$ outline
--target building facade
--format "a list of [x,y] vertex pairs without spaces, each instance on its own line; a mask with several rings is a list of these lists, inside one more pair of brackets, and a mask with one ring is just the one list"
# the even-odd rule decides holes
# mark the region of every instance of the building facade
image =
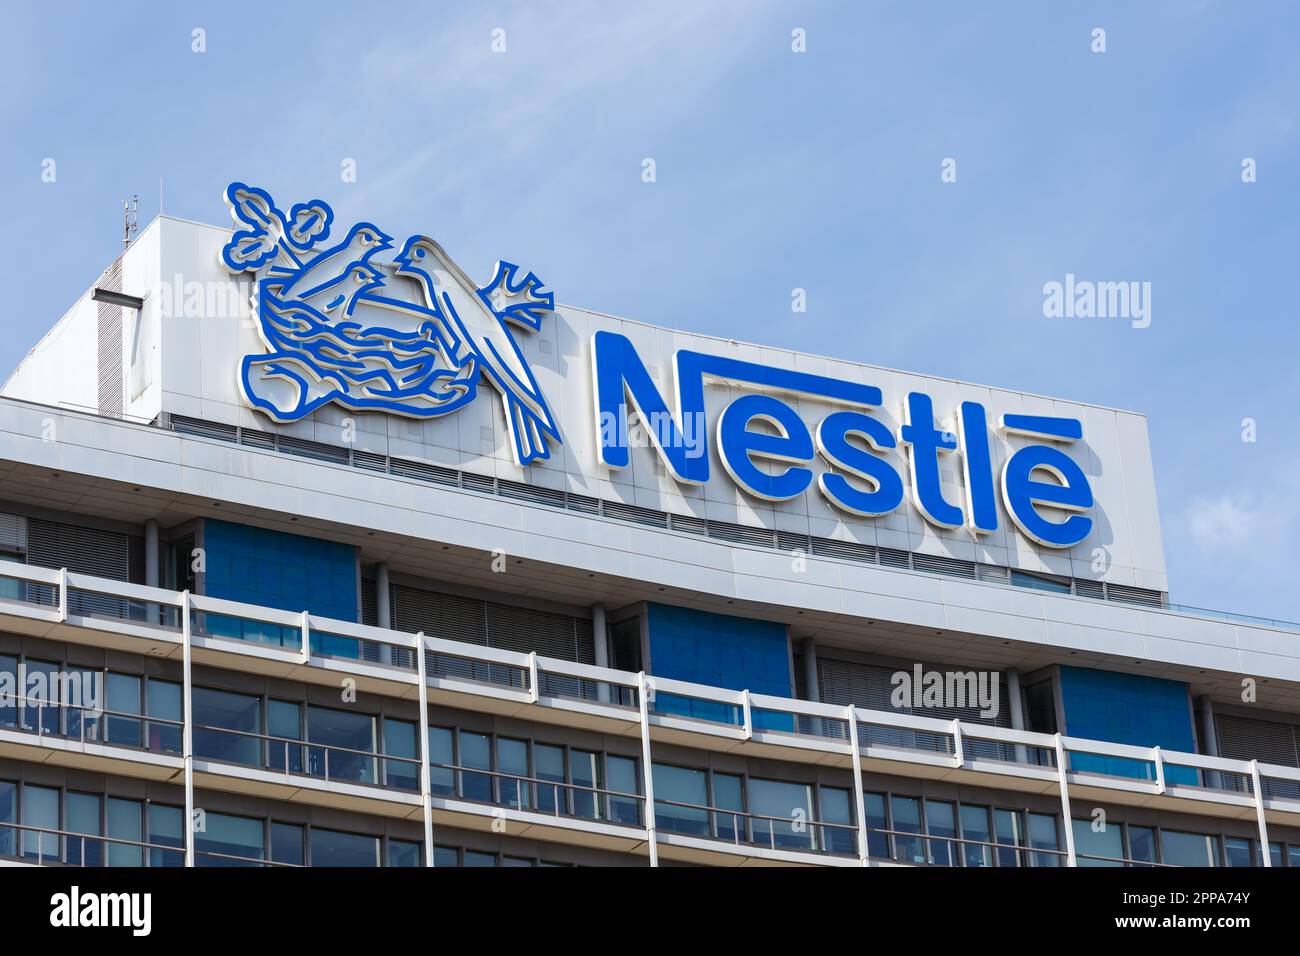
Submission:
[[280,211],[263,190],[232,184],[233,230],[162,217],[149,226],[26,357],[0,395],[0,859],[19,864],[324,866],[752,865],[899,866],[1300,866],[1300,654],[1295,625],[1170,606],[1145,419],[1132,413],[694,335],[555,304],[536,277],[507,262],[480,288],[430,239],[395,240],[366,222],[346,230],[319,200]]

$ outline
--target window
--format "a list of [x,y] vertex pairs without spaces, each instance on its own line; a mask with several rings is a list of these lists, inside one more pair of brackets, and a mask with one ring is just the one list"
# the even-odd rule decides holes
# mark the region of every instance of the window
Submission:
[[[713,798],[712,805],[719,810],[714,815],[714,833],[720,839],[735,842],[747,840],[747,818],[741,814],[745,811],[743,778],[738,775],[714,772],[712,776],[713,782]],[[730,813],[722,811],[734,811]]]
[[[927,831],[931,836],[942,837],[957,837],[955,810],[953,803],[926,800],[926,819]],[[957,865],[957,844],[948,840],[932,839],[928,841],[928,860],[932,865],[949,866]]]
[[311,867],[379,867],[379,839],[375,837],[329,830],[312,827],[310,835]]
[[66,862],[75,865],[100,867],[104,864],[103,844],[101,840],[88,837],[101,837],[101,799],[99,795],[69,791],[66,795],[65,805],[66,823],[64,829],[79,836],[66,836],[67,850]]
[[106,709],[111,712],[105,719],[105,737],[108,743],[137,747],[145,745],[141,721],[130,717],[118,716],[124,714],[137,715],[142,713],[142,679],[137,676],[109,672],[106,677]]
[[813,827],[808,825],[814,818],[812,807],[812,791],[810,785],[754,778],[748,780],[748,805],[753,816],[753,841],[757,844],[779,848],[802,850],[815,849]]
[[[57,679],[59,664],[30,660],[25,661],[28,682],[24,697],[20,701],[19,717],[22,729],[34,731],[39,730],[42,734],[56,735],[60,733],[61,713],[56,696],[49,691],[59,686]],[[32,679],[34,675],[40,675],[40,681],[33,686]]]
[[[488,735],[460,730],[458,736],[460,755],[460,766],[489,772],[492,768],[490,739]],[[493,792],[492,777],[486,774],[461,772],[460,793],[464,799],[488,803],[493,802]]]
[[418,842],[388,839],[388,855],[387,866],[392,867],[414,868],[422,866],[422,845]]
[[1115,867],[1124,865],[1121,861],[1124,856],[1123,850],[1122,829],[1120,824],[1107,824],[1101,830],[1097,830],[1092,819],[1076,819],[1072,821],[1077,865],[1081,867]]
[[460,860],[459,849],[452,847],[434,846],[434,867],[456,868],[460,866]]
[[1215,836],[1167,830],[1161,830],[1161,849],[1163,862],[1168,865],[1205,867],[1220,865],[1218,840]]
[[537,784],[537,805],[539,810],[550,813],[567,813],[567,791],[559,785],[566,781],[564,752],[562,747],[536,743],[533,748],[535,769],[534,774],[539,781],[545,781],[553,785]]
[[[1059,850],[1059,839],[1056,816],[1028,812],[1028,831],[1030,847],[1037,850]],[[1031,859],[1033,867],[1056,867],[1063,864],[1058,854],[1045,852],[1032,854]]]
[[852,794],[850,790],[842,788],[820,787],[821,821],[834,826],[823,826],[819,847],[826,852],[847,855],[857,855],[857,837],[852,809]]
[[1057,733],[1057,726],[1054,685],[1052,679],[1045,679],[1029,685],[1024,690],[1027,729],[1033,732],[1052,734]]
[[21,791],[21,823],[28,827],[39,828],[40,832],[26,829],[22,834],[22,856],[26,859],[45,861],[57,861],[60,857],[60,837],[54,831],[59,830],[59,790],[52,788],[23,784]]
[[655,817],[657,826],[667,831],[697,836],[709,836],[709,822],[707,776],[704,770],[654,763],[652,767],[652,777],[656,808]]
[[418,725],[409,721],[385,718],[383,722],[384,753],[390,757],[404,759],[385,759],[383,779],[386,786],[409,791],[419,792],[420,758],[417,748]]
[[107,797],[107,833],[109,837],[130,843],[109,843],[107,847],[108,866],[140,867],[143,863],[143,851],[139,845],[143,840],[143,806],[140,801],[115,797]]
[[[610,755],[606,759],[608,782],[608,789],[617,793],[636,794],[640,792],[640,783],[637,770],[637,761],[632,758]],[[635,826],[640,824],[641,820],[639,801],[633,797],[624,797],[609,795],[607,807],[607,817],[613,822]]]
[[301,773],[304,769],[304,747],[289,741],[302,741],[301,705],[295,702],[271,699],[267,701],[267,721],[269,738],[266,747],[267,766],[272,769]]
[[594,752],[570,749],[570,766],[572,777],[573,812],[575,816],[591,819],[601,818],[601,801],[596,791],[602,788],[603,784],[600,769],[600,755]]
[[[7,686],[15,688],[15,694],[21,692],[17,678],[17,658],[5,655],[0,655],[0,680]],[[18,702],[7,700],[0,708],[0,726],[14,728],[18,726]],[[10,695],[4,695],[7,699]]]
[[196,821],[195,844],[195,866],[256,866],[264,857],[264,842],[263,821],[259,819],[211,812],[207,812]]
[[1126,827],[1129,847],[1128,858],[1136,863],[1144,863],[1153,864],[1157,862],[1156,851],[1156,834],[1154,828],[1134,826]]
[[507,738],[497,738],[497,764],[500,772],[509,775],[500,778],[498,784],[500,802],[507,806],[518,809],[525,809],[531,806],[529,775],[528,744],[526,741]]
[[150,804],[148,809],[149,843],[157,845],[149,849],[149,866],[178,867],[184,865],[183,813],[182,808],[157,804]]
[[987,845],[993,842],[990,827],[990,809],[985,806],[962,804],[960,810],[961,835],[964,841],[962,848],[963,864],[968,867],[987,867],[993,865],[992,847]]
[[529,858],[503,856],[500,865],[503,867],[532,867],[535,865],[533,860]]
[[1250,867],[1254,864],[1252,850],[1252,840],[1238,837],[1227,837],[1224,841],[1226,856],[1227,867]]
[[375,718],[370,715],[309,705],[308,710],[308,742],[316,746],[308,747],[308,772],[327,779],[368,784],[376,783],[377,778],[375,758],[367,755],[375,752]]
[[898,831],[894,836],[894,858],[900,862],[921,863],[925,861],[920,838],[904,834],[921,834],[920,800],[914,798],[893,795],[890,804],[893,821],[893,830]]
[[1030,588],[1057,593],[1070,594],[1072,589],[1070,581],[1013,569],[1011,573],[1011,583],[1017,586]]
[[271,860],[277,863],[295,866],[304,866],[304,829],[301,825],[277,822],[272,822],[270,827],[271,843]]
[[[0,780],[0,824],[13,824],[18,822],[17,809],[17,785],[11,781]],[[18,855],[17,839],[18,831],[12,827],[0,827],[0,856],[12,857]]]
[[147,729],[147,748],[154,752],[182,753],[182,687],[179,683],[149,678],[146,690],[148,716],[172,723],[149,722]]
[[454,771],[450,768],[455,764],[453,737],[452,731],[447,728],[430,726],[428,730],[430,758],[430,790],[433,795],[450,796],[455,794],[455,782]]
[[195,726],[193,733],[195,754],[199,757],[234,763],[256,766],[261,764],[261,740],[256,736],[261,730],[261,711],[259,697],[199,687],[194,687],[192,694],[192,709]]
[[1000,808],[994,810],[995,832],[995,841],[998,845],[996,856],[998,867],[1014,867],[1022,865],[1019,851],[1015,848],[1024,844],[1022,820],[1019,812]]
[[[69,667],[66,671],[71,680],[65,688],[65,703],[70,705],[66,713],[66,734],[71,738],[90,741],[99,740],[101,736],[101,718],[93,712],[97,709],[105,707],[113,709],[111,704],[105,703],[103,695],[102,675],[98,672],[86,669]],[[131,745],[139,745],[140,740],[123,741]]]
[[889,830],[888,826],[885,796],[879,793],[864,793],[865,818],[868,829],[868,853],[870,857],[881,859],[890,859],[889,842],[889,835],[882,831]]
[[464,867],[495,867],[497,864],[496,855],[492,853],[487,853],[476,851],[466,850],[464,853]]

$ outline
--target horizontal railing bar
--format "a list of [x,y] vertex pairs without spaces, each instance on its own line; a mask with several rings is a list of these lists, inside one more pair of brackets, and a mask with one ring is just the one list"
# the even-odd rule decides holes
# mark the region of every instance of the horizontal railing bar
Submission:
[[[193,610],[283,626],[293,628],[300,627],[302,618],[300,613],[252,605],[211,596],[194,594],[189,598]],[[216,638],[220,635],[210,635]]]

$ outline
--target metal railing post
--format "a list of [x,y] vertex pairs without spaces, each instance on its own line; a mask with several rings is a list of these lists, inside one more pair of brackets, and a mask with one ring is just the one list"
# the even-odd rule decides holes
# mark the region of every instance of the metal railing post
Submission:
[[652,770],[652,762],[648,715],[648,700],[650,684],[644,671],[637,674],[638,697],[642,750],[644,805],[644,819],[650,863],[652,867],[658,867],[657,841]]
[[192,638],[190,592],[186,589],[181,596],[182,637],[183,653],[183,738],[182,745],[184,769],[185,809],[185,867],[194,867],[194,822],[193,751],[192,687]]
[[857,810],[857,840],[859,861],[862,866],[867,866],[869,857],[868,842],[868,832],[865,811],[865,800],[860,758],[860,751],[855,707],[851,705],[846,708],[851,752],[854,792]]
[[529,654],[528,670],[529,674],[529,694],[530,702],[535,703],[539,700],[539,685],[537,659],[537,655],[535,651]]
[[422,631],[416,635],[417,647],[418,703],[420,715],[419,723],[421,762],[420,782],[422,802],[425,862],[426,867],[435,867],[432,837],[431,792],[431,758],[428,734],[428,700],[424,635]]
[[1272,865],[1265,810],[1262,782],[1257,759],[1252,759],[1249,763],[1254,794],[1261,853],[1263,867],[1271,867]]
[[68,569],[65,567],[59,569],[59,617],[60,623],[66,623],[68,619]]
[[955,718],[952,722],[952,730],[954,754],[953,752],[954,766],[960,769],[964,763],[964,743],[959,719]]
[[745,740],[752,739],[753,733],[752,715],[749,690],[747,689],[741,692],[741,704],[742,710],[743,732]]
[[1155,780],[1157,787],[1157,792],[1163,794],[1167,792],[1164,763],[1161,748],[1157,746],[1153,748],[1153,761],[1155,776]]
[[1067,855],[1067,866],[1076,868],[1077,862],[1067,778],[1066,755],[1062,735],[1058,732],[1054,736],[1063,819],[1063,825],[1066,843]]
[[306,664],[310,662],[311,653],[310,644],[310,617],[308,612],[304,610],[301,614],[300,619],[301,647],[301,657],[302,663]]

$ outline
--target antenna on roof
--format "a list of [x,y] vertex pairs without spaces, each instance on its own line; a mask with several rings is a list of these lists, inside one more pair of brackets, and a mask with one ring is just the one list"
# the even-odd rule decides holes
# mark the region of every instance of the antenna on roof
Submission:
[[138,195],[133,195],[130,201],[123,201],[124,221],[124,248],[129,246],[132,239],[138,230],[138,216],[139,200]]

